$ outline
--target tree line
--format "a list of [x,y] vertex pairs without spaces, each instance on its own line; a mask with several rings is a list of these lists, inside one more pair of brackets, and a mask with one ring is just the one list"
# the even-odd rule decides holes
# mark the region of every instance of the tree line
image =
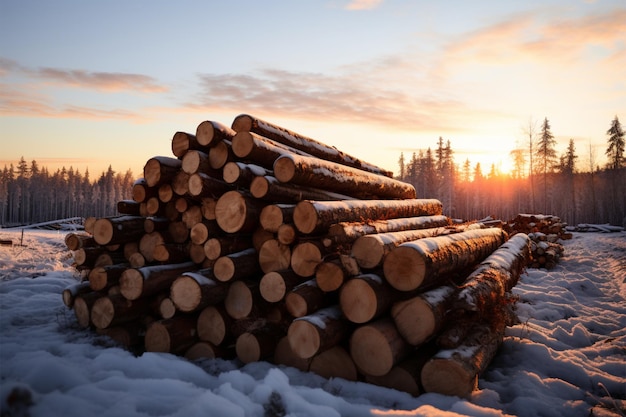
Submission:
[[532,122],[523,129],[528,142],[511,152],[513,168],[510,173],[502,174],[493,164],[486,175],[479,163],[472,166],[468,158],[460,165],[455,162],[451,142],[440,137],[434,150],[430,148],[413,153],[408,160],[402,152],[399,159],[399,178],[414,185],[421,198],[436,198],[442,201],[445,214],[451,217],[466,220],[479,219],[490,216],[501,220],[512,220],[518,213],[555,214],[570,225],[582,223],[607,223],[626,226],[626,164],[624,131],[616,115],[607,131],[606,166],[600,167],[597,163],[593,148],[589,147],[589,155],[585,158],[579,158],[572,138],[566,149],[559,155],[556,149],[556,142],[547,117],[540,126]]
[[67,169],[64,167],[51,174],[46,167],[40,167],[34,159],[29,165],[22,156],[16,167],[12,164],[0,171],[0,226],[7,227],[30,224],[65,218],[94,216],[99,217],[117,215],[117,201],[131,198],[134,179],[130,170],[123,174],[117,173],[110,167],[95,180],[91,180],[88,170],[83,174],[71,167]]

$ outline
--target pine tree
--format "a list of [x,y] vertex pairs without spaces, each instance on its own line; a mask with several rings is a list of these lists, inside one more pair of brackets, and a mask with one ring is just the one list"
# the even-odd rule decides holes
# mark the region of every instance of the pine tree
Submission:
[[606,134],[609,135],[608,144],[606,154],[609,158],[608,167],[610,169],[620,169],[626,162],[624,155],[626,143],[624,137],[624,132],[617,116],[617,114],[611,123],[611,127],[607,130]]
[[546,116],[542,125],[540,134],[538,139],[536,153],[538,165],[540,168],[543,175],[544,189],[544,213],[548,213],[548,174],[552,172],[555,165],[557,154],[555,149],[556,141],[553,134],[551,133],[549,121]]

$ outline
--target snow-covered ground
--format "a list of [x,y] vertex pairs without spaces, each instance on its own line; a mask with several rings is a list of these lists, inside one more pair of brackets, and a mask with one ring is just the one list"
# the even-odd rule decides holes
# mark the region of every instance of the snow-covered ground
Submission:
[[[146,353],[138,357],[116,346],[107,338],[79,328],[73,313],[62,304],[61,291],[77,279],[71,265],[71,255],[64,245],[64,232],[26,230],[22,246],[0,246],[0,416],[116,416],[355,416],[378,415],[427,416],[624,416],[626,412],[626,233],[575,233],[573,239],[565,242],[565,256],[555,270],[528,270],[513,291],[520,297],[517,310],[522,324],[507,329],[507,336],[498,355],[479,381],[479,388],[469,400],[428,393],[417,397],[393,390],[339,379],[327,380],[312,374],[263,362],[242,366],[237,361],[211,360],[192,362],[170,354]],[[0,230],[0,238],[20,243],[20,231]]]

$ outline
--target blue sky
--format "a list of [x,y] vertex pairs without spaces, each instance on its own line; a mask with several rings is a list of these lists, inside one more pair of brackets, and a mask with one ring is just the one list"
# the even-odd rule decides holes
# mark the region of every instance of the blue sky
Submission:
[[583,166],[592,148],[598,163],[603,162],[607,130],[616,115],[626,122],[626,1],[440,1],[363,0],[243,1],[168,1],[0,0],[0,167],[17,162],[21,156],[53,169],[62,165],[97,175],[111,165],[118,173],[131,169],[138,178],[147,159],[156,155],[171,155],[170,139],[177,130],[192,132],[202,120],[214,120],[229,125],[237,114],[249,113],[337,147],[364,160],[396,171],[400,151],[408,157],[416,150],[435,147],[439,136],[451,141],[457,163],[480,162],[485,171],[492,162],[505,171],[511,163],[510,151],[526,142],[524,127],[548,117],[561,154],[572,137]]

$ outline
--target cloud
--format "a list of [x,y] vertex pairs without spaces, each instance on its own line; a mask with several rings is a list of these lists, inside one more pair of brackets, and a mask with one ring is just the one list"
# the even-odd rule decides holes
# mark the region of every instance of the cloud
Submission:
[[353,0],[344,8],[347,10],[370,10],[375,8],[379,6],[384,0]]

